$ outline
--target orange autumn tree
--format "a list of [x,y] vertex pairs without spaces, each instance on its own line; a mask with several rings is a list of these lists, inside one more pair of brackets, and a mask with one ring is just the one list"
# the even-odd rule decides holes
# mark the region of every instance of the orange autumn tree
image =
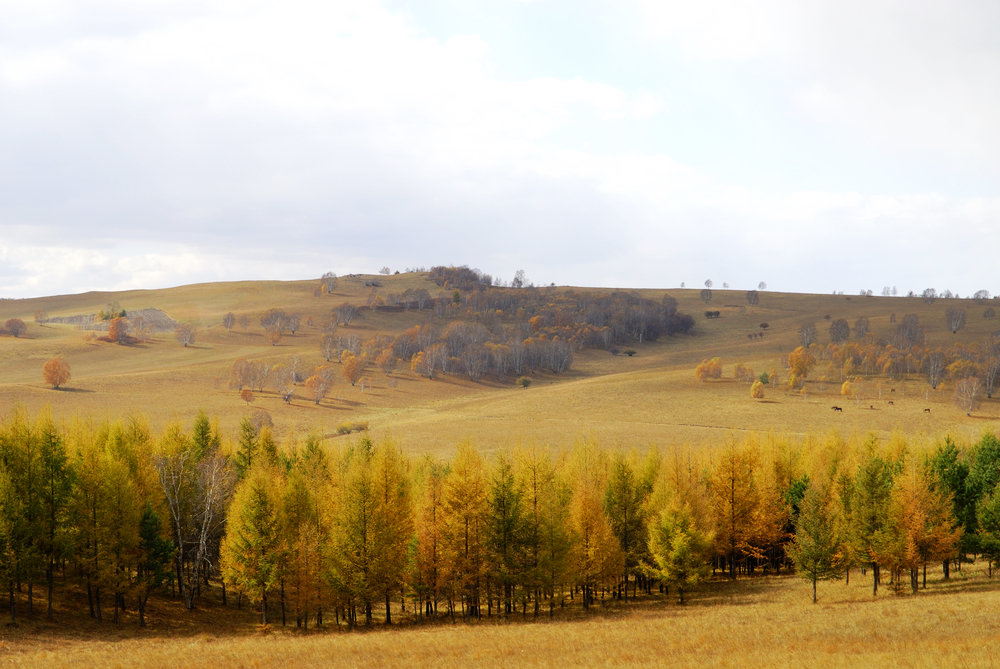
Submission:
[[43,377],[46,383],[55,389],[59,389],[63,385],[70,379],[70,367],[63,357],[55,357],[47,361],[43,367]]
[[899,542],[897,558],[900,568],[909,570],[911,588],[914,593],[918,591],[919,573],[923,568],[923,584],[926,588],[926,566],[928,562],[948,560],[956,556],[962,530],[954,515],[951,496],[942,490],[935,490],[930,471],[913,462],[905,474],[900,477],[893,491],[894,514],[898,519]]
[[721,378],[722,372],[722,368],[720,358],[715,357],[713,358],[704,360],[695,368],[695,377],[704,382],[709,379],[716,379]]
[[811,353],[809,349],[803,346],[799,346],[788,355],[787,361],[790,373],[790,377],[789,381],[790,385],[795,386],[799,384],[801,380],[807,377],[810,370],[815,366],[816,362],[815,356]]

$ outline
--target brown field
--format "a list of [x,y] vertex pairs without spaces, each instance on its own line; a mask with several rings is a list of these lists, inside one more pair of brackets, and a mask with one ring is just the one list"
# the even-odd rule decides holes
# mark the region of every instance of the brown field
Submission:
[[[635,357],[590,350],[579,353],[569,373],[536,377],[528,389],[493,382],[473,383],[456,375],[428,381],[401,368],[390,376],[371,370],[364,391],[339,379],[331,394],[319,407],[298,394],[289,406],[267,391],[249,408],[228,385],[230,365],[238,357],[280,360],[298,354],[307,369],[320,363],[320,328],[304,326],[307,317],[324,324],[331,309],[345,302],[364,305],[371,291],[363,283],[376,277],[388,293],[423,287],[436,296],[440,290],[420,275],[341,278],[336,294],[314,297],[315,282],[209,284],[166,289],[0,301],[0,323],[15,316],[29,324],[25,337],[0,336],[0,413],[21,405],[33,413],[50,406],[56,418],[143,416],[156,431],[174,420],[189,425],[199,408],[217,419],[224,435],[234,439],[239,421],[252,409],[263,408],[272,414],[279,443],[317,432],[335,444],[338,424],[366,420],[375,437],[392,436],[409,452],[449,454],[464,439],[487,451],[528,442],[559,448],[588,437],[606,448],[714,446],[744,432],[773,433],[795,439],[805,435],[903,435],[915,442],[933,442],[947,435],[968,443],[1000,427],[1000,400],[987,400],[969,417],[953,403],[950,382],[933,391],[916,375],[901,382],[865,381],[862,400],[841,398],[839,376],[823,383],[822,364],[814,371],[804,394],[770,387],[763,402],[750,399],[748,386],[733,380],[733,364],[742,362],[758,372],[776,369],[784,379],[782,359],[796,344],[798,325],[815,321],[820,344],[827,343],[828,319],[868,317],[876,336],[891,331],[890,316],[917,313],[931,346],[985,341],[996,327],[972,301],[847,296],[762,293],[758,307],[746,308],[744,291],[716,291],[710,308],[722,311],[721,319],[705,320],[697,290],[641,290],[655,300],[668,291],[697,322],[696,333],[633,347]],[[38,615],[0,632],[0,664],[16,666],[274,666],[453,666],[460,662],[489,666],[763,666],[996,666],[1000,660],[1000,582],[970,567],[947,583],[932,575],[928,590],[917,595],[870,594],[870,584],[856,572],[850,583],[821,583],[819,605],[811,605],[809,583],[790,577],[711,582],[682,607],[660,596],[626,607],[609,601],[589,617],[571,612],[553,622],[414,625],[365,633],[259,631],[251,611],[227,613],[222,624],[212,608],[188,613],[161,601],[146,631],[129,621],[117,627],[79,618],[47,625]],[[95,313],[113,300],[128,310],[155,307],[198,328],[196,343],[185,349],[168,332],[135,347],[104,343],[72,325],[34,323],[37,309],[53,317]],[[428,312],[369,313],[339,332],[367,338],[379,333],[393,334],[434,317]],[[271,306],[302,316],[303,329],[274,347],[265,343],[257,318]],[[53,392],[41,380],[41,365],[53,355],[64,355],[73,369],[67,389]],[[693,378],[695,364],[712,355],[722,357],[724,378],[704,384]],[[967,309],[967,325],[955,336],[946,328],[944,315],[949,306]],[[227,333],[221,323],[225,312],[249,316],[250,326]],[[765,321],[771,325],[762,341],[747,339]],[[210,634],[201,616],[213,616]]]

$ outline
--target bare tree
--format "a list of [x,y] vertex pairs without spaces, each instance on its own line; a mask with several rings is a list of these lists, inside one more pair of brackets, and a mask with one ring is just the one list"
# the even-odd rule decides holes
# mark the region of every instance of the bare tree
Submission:
[[974,376],[963,378],[956,383],[954,398],[959,407],[966,411],[967,415],[971,417],[971,412],[978,406],[979,400],[981,394],[982,386],[980,379]]
[[199,455],[196,445],[178,430],[167,435],[154,463],[170,517],[177,552],[176,558],[177,582],[186,609],[193,609],[196,595],[200,588],[201,577],[211,570],[211,558],[215,553],[225,525],[225,512],[235,484],[235,476],[227,460],[214,449]]
[[835,343],[840,343],[850,338],[850,329],[847,319],[839,318],[832,322],[829,328],[829,333],[831,341]]
[[705,288],[700,291],[700,296],[704,303],[709,304],[712,298],[712,292],[710,288]]
[[183,344],[184,347],[187,347],[195,341],[195,330],[193,326],[189,324],[179,324],[175,331],[175,335],[178,341]]
[[816,328],[815,323],[803,323],[798,330],[798,334],[801,345],[807,348],[816,340]]
[[227,331],[230,332],[235,324],[236,320],[235,316],[232,312],[228,312],[223,318],[223,324]]
[[982,378],[984,389],[987,394],[987,398],[991,398],[998,378],[1000,378],[1000,356],[996,355],[995,351],[991,351],[982,363]]
[[336,286],[337,284],[337,275],[332,272],[325,272],[321,279],[323,288],[327,294],[331,294]]
[[759,302],[759,291],[755,290],[748,290],[746,293],[746,301],[749,306],[756,306]]
[[27,329],[24,321],[18,318],[10,318],[5,323],[5,330],[10,334],[16,338],[23,334]]
[[958,308],[949,308],[946,313],[946,321],[953,334],[954,334],[965,325],[966,317],[966,313],[964,309]]
[[936,389],[938,385],[943,378],[947,365],[947,360],[943,351],[931,351],[926,357],[924,363],[924,369],[928,382],[932,389]]
[[331,315],[334,321],[341,325],[347,327],[357,315],[359,311],[358,307],[355,306],[348,303],[344,303],[332,311]]
[[867,335],[869,327],[869,318],[861,316],[855,321],[854,330],[854,337],[857,339],[863,339]]

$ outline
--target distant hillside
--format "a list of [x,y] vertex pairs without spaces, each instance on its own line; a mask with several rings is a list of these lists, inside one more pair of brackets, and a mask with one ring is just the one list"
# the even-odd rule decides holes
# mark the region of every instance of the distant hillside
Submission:
[[[939,348],[948,355],[948,366],[962,358],[975,366],[978,379],[998,328],[993,300],[793,294],[762,291],[659,289],[614,290],[579,287],[512,288],[454,281],[437,274],[357,275],[310,281],[197,284],[166,289],[82,294],[0,302],[0,324],[15,317],[27,323],[22,337],[0,336],[0,401],[8,408],[20,403],[33,411],[50,404],[56,416],[143,414],[154,426],[189,420],[200,409],[217,418],[224,432],[234,433],[241,417],[252,411],[272,422],[280,439],[313,433],[336,440],[346,424],[365,424],[417,451],[448,449],[467,437],[487,449],[531,440],[562,445],[589,435],[624,447],[648,443],[716,442],[735,429],[798,433],[832,429],[889,434],[895,429],[976,434],[996,424],[995,400],[984,397],[973,411],[965,412],[954,400],[956,380],[946,373],[935,388],[927,380],[922,360]],[[132,346],[100,341],[92,330],[94,315],[124,309],[129,328],[140,316],[142,334]],[[787,386],[786,357],[806,335],[812,339],[816,362],[798,388]],[[40,374],[45,361],[60,354],[72,366],[65,392],[48,389]],[[774,370],[781,384],[769,386],[763,403],[750,400],[748,384],[737,380],[737,362],[755,377]],[[237,360],[253,362],[258,376],[249,385],[253,397],[241,397],[240,379],[233,379]],[[921,361],[910,345],[899,362],[900,327],[917,321]],[[693,374],[701,360],[719,357],[722,377],[702,383]],[[895,367],[887,371],[872,347],[885,351],[890,344],[897,351]],[[190,328],[194,337],[186,347],[173,334],[178,324]],[[841,396],[843,373],[858,381],[852,396]],[[330,384],[324,393],[308,380],[316,376]],[[285,315],[276,321],[261,321],[268,312]],[[841,337],[837,352],[828,345]],[[852,367],[843,366],[849,349]]]

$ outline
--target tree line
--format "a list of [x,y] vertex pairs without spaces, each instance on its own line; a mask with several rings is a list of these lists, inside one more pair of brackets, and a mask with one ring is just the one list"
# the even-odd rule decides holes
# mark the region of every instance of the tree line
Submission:
[[887,442],[808,437],[804,442],[749,437],[707,450],[608,451],[589,441],[562,452],[542,447],[503,450],[488,458],[465,442],[450,460],[406,456],[395,442],[361,437],[340,448],[324,447],[316,436],[278,447],[269,430],[245,419],[233,439],[224,439],[204,413],[187,429],[174,424],[156,436],[137,418],[100,424],[83,418],[58,426],[47,412],[34,417],[17,410],[0,423],[0,576],[7,587],[11,619],[21,602],[30,614],[43,597],[51,616],[54,591],[76,584],[87,593],[88,614],[100,620],[134,610],[143,625],[149,597],[174,597],[193,609],[210,588],[228,605],[245,601],[258,605],[262,620],[300,626],[391,624],[394,617],[464,620],[493,616],[540,616],[574,604],[586,609],[607,598],[626,600],[655,590],[675,592],[680,601],[712,573],[736,577],[757,573],[777,573],[793,565],[812,582],[849,575],[852,568],[870,570],[875,593],[886,576],[897,589],[907,580],[916,592],[920,572],[935,561],[948,570],[979,554],[992,566],[1000,557],[1000,439],[990,433],[968,448],[949,441],[921,450],[896,437]]

